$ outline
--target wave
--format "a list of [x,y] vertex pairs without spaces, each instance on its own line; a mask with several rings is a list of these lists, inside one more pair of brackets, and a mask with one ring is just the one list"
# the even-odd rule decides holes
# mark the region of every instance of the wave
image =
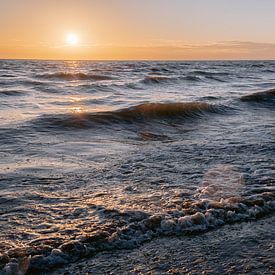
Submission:
[[191,81],[193,77],[195,79],[193,80],[198,80],[202,81],[204,79],[208,79],[220,82],[225,82],[228,80],[224,77],[229,76],[229,74],[225,72],[213,72],[198,70],[195,71],[189,72],[187,76],[188,77],[189,77]]
[[16,90],[3,90],[1,91],[0,89],[0,96],[17,96],[24,95],[24,92]]
[[147,103],[124,109],[115,112],[115,114],[123,118],[134,118],[132,119],[143,118],[147,119],[158,118],[181,117],[194,117],[202,115],[206,112],[217,112],[221,110],[221,106],[211,105],[205,102],[187,102],[183,103]]
[[251,67],[254,68],[263,68],[267,66],[264,64],[252,64]]
[[1,74],[0,77],[10,78],[14,78],[18,76],[11,74]]
[[210,76],[206,78],[219,82],[226,82],[226,80],[225,79],[217,78],[219,77]]
[[267,70],[263,70],[262,72],[267,73],[275,73],[275,70],[271,69],[265,69]]
[[178,78],[166,77],[168,76],[154,75],[149,75],[151,76],[146,76],[142,81],[141,79],[141,83],[148,85],[153,84],[158,84],[173,81],[171,80],[175,80]]
[[40,127],[53,128],[89,128],[99,124],[126,123],[136,123],[157,120],[173,119],[177,118],[186,119],[199,118],[204,116],[209,113],[223,113],[229,108],[222,105],[214,105],[203,102],[187,102],[183,103],[146,103],[127,108],[121,109],[115,111],[92,113],[88,112],[78,113],[71,113],[52,115],[44,115],[31,122],[36,125]]
[[140,138],[145,141],[150,141],[148,140],[157,141],[171,141],[171,138],[166,135],[153,133],[148,131],[140,131],[139,134]]
[[191,75],[188,75],[182,79],[192,82],[199,82],[203,80],[200,78],[201,77]]
[[73,262],[82,258],[92,256],[102,251],[122,249],[132,249],[137,247],[158,237],[200,234],[204,232],[218,228],[226,224],[240,223],[240,222],[257,220],[267,215],[274,213],[275,209],[275,195],[271,192],[265,192],[245,197],[231,197],[217,200],[209,199],[192,200],[178,199],[174,206],[174,210],[171,209],[161,214],[155,213],[148,213],[143,211],[108,209],[94,205],[95,211],[100,211],[100,215],[104,215],[107,219],[108,224],[101,229],[99,228],[93,232],[73,237],[40,238],[30,241],[26,247],[13,248],[2,253],[0,259],[0,266],[4,266],[3,271],[8,273],[11,268],[26,272],[40,272],[44,270],[50,270],[55,267]]
[[157,84],[167,83],[179,81],[197,82],[201,82],[202,80],[202,78],[200,76],[190,75],[175,77],[171,77],[159,75],[151,75],[153,76],[148,76],[141,80],[141,83],[148,85],[152,85]]
[[241,99],[241,101],[248,102],[262,103],[273,104],[275,103],[275,89],[271,89],[266,91],[260,92],[258,92],[242,96]]
[[205,96],[201,98],[204,100],[219,100],[220,98],[219,97],[208,95],[210,96]]
[[154,72],[164,72],[165,73],[170,72],[170,70],[166,68],[156,67],[151,68],[151,71]]
[[113,80],[114,78],[110,76],[104,75],[91,74],[87,74],[79,72],[78,73],[60,72],[56,72],[58,73],[46,74],[38,75],[35,77],[42,78],[52,80],[65,80],[69,81],[78,80],[91,80],[96,81]]
[[201,75],[200,74],[196,75],[190,74],[185,75],[187,76],[172,77],[164,76],[160,75],[148,76],[144,78],[141,82],[142,83],[148,85],[160,84],[165,83],[173,82],[178,81],[199,82],[202,82],[203,80],[203,76],[208,79],[214,80],[220,82],[226,82],[226,80],[224,79],[219,78],[213,75],[209,75],[205,74]]
[[207,76],[227,76],[230,74],[226,72],[213,72],[198,70],[196,70],[189,73],[192,75]]

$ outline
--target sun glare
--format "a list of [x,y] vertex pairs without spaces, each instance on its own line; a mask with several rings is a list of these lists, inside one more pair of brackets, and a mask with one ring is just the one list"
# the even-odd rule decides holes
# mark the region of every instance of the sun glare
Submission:
[[72,33],[70,33],[69,35],[68,33],[67,39],[67,43],[70,45],[76,45],[78,43],[78,39],[76,35]]

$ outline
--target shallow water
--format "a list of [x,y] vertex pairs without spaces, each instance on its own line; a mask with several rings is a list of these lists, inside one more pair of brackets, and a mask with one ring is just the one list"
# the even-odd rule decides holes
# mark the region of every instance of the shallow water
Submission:
[[[8,262],[21,269],[46,269],[105,250],[134,247],[159,236],[178,235],[202,232],[228,224],[257,219],[274,212],[275,132],[275,63],[270,61],[244,62],[113,62],[64,61],[17,61],[1,60],[0,65],[0,155],[0,262],[2,267],[10,268]],[[31,259],[20,265],[11,258],[20,260],[31,255]]]
[[212,230],[206,233],[189,236],[173,236],[157,238],[137,248],[130,250],[102,251],[93,257],[76,262],[59,268],[46,274],[92,274],[177,274],[204,274],[208,275],[219,274],[263,274],[270,275],[274,270],[274,238],[271,229],[274,224],[274,216],[256,221],[246,222],[227,225],[217,230]]

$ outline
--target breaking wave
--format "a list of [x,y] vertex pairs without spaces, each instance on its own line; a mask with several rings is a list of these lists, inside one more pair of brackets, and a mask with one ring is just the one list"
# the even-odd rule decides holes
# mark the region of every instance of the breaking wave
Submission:
[[177,206],[174,211],[172,210],[162,214],[147,213],[142,211],[107,209],[100,209],[102,215],[108,216],[108,224],[107,224],[93,233],[76,236],[70,239],[64,238],[48,239],[50,238],[32,240],[26,247],[16,248],[11,249],[2,254],[0,258],[0,265],[5,266],[3,272],[9,272],[13,267],[19,272],[34,271],[50,270],[54,267],[70,263],[85,257],[92,256],[101,251],[120,249],[132,249],[155,238],[163,236],[171,236],[197,234],[229,224],[255,220],[270,214],[274,212],[275,208],[274,193],[270,192],[265,192],[260,194],[244,197],[231,197],[224,199],[215,200],[211,199],[189,200],[177,200]]
[[211,113],[223,113],[229,108],[222,105],[212,105],[205,102],[187,102],[185,103],[146,103],[127,108],[121,109],[114,111],[95,113],[86,112],[80,113],[71,113],[52,115],[44,115],[33,121],[34,124],[40,127],[44,127],[49,128],[53,127],[64,128],[89,128],[95,125],[100,124],[125,123],[134,123],[165,119],[171,119],[175,118],[186,119],[199,118]]

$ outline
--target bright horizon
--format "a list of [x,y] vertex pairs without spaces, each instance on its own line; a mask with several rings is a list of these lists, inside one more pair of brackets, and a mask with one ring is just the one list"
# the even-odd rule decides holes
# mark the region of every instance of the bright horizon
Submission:
[[273,30],[275,26],[275,1],[271,0],[141,0],[81,0],[77,1],[67,0],[54,1],[50,0],[0,0],[0,59],[93,60],[256,60],[275,60],[275,34]]

